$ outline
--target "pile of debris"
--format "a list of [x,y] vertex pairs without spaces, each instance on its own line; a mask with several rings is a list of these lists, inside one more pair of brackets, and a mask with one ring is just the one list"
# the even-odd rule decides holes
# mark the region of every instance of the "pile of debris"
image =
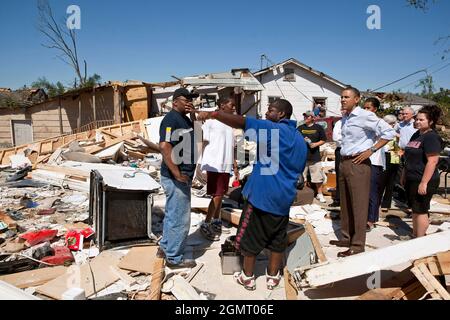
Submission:
[[[6,294],[5,298],[19,297],[24,299],[36,297],[58,299],[83,299],[102,296],[102,290],[114,284],[121,288],[114,291],[122,294],[123,298],[130,298],[150,287],[149,277],[152,273],[152,262],[142,263],[145,258],[154,259],[156,245],[130,249],[104,251],[97,245],[100,231],[93,218],[95,210],[91,196],[91,172],[96,171],[101,175],[104,185],[119,192],[149,190],[159,192],[159,167],[162,160],[156,138],[151,141],[148,135],[159,129],[160,117],[146,120],[105,127],[78,134],[61,136],[14,148],[0,150],[0,286]],[[20,293],[17,289],[27,289]]]

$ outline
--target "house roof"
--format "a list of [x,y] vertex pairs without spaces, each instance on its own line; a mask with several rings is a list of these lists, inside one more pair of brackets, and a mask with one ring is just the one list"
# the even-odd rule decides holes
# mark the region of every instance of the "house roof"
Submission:
[[273,70],[278,67],[283,66],[287,64],[293,64],[320,77],[333,83],[342,88],[345,88],[349,86],[320,71],[316,70],[311,67],[307,65],[302,63],[294,58],[290,58],[280,63],[265,68],[253,73],[254,76],[258,76],[264,74]]
[[40,102],[45,101],[48,97],[43,89],[35,88],[24,88],[17,90],[13,91],[9,89],[4,89],[0,90],[0,108],[8,108],[27,107]]
[[182,79],[182,85],[201,86],[206,86],[229,87],[240,87],[246,91],[260,91],[264,90],[264,87],[255,77],[248,69],[232,69],[231,72],[213,73],[202,75],[187,77]]

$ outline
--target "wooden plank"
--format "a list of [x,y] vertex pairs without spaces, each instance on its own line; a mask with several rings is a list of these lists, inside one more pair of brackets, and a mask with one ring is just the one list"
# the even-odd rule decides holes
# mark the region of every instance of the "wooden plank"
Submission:
[[8,224],[8,228],[13,229],[15,229],[17,226],[17,222],[14,220],[4,212],[0,211],[0,221],[3,221],[7,226]]
[[164,263],[165,259],[156,257],[153,267],[153,271],[151,284],[150,287],[150,294],[146,300],[160,300],[161,298],[161,293],[162,283],[165,273]]
[[128,156],[132,158],[137,159],[143,160],[144,159],[146,155],[142,153],[129,150],[126,151],[128,152],[125,152],[129,155]]
[[450,300],[450,294],[446,291],[429,271],[424,263],[419,264],[419,265],[412,268],[411,271],[431,296],[435,299],[439,299]]
[[314,230],[314,228],[309,222],[305,222],[305,227],[306,231],[310,237],[315,250],[320,263],[326,262],[328,260],[327,259],[324,253],[321,245]]
[[71,288],[76,287],[81,288],[85,290],[86,297],[89,297],[102,290],[120,279],[120,275],[114,268],[118,265],[120,258],[113,252],[105,251],[91,261],[81,266],[72,266],[67,272],[67,273],[37,288],[37,292],[54,299],[61,300],[64,292]]
[[58,266],[56,267],[46,268],[27,271],[8,275],[0,277],[0,281],[3,281],[15,286],[16,287],[22,289],[39,286],[44,284],[66,273],[67,268],[62,266]]
[[450,294],[439,282],[430,272],[428,268],[427,268],[425,264],[420,264],[420,265],[416,267],[420,270],[428,282],[441,297],[445,300],[450,300]]
[[107,148],[117,144],[126,140],[128,140],[133,138],[135,137],[131,134],[128,134],[124,136],[110,141],[106,142],[103,147],[97,146],[93,146],[86,149],[86,153],[90,154],[94,154],[103,150]]
[[405,263],[410,263],[415,260],[433,255],[439,252],[445,252],[450,250],[450,231],[444,231],[397,244],[387,247],[362,253],[333,261],[327,264],[322,264],[308,268],[298,268],[296,271],[301,274],[294,276],[302,280],[302,286],[311,286],[315,287],[367,274],[381,270],[386,270],[393,266]]
[[450,251],[443,253],[439,253],[437,254],[437,258],[439,265],[439,267],[443,275],[450,275]]
[[392,300],[394,296],[398,294],[401,290],[401,288],[399,287],[395,287],[393,288],[378,288],[370,290],[367,292],[361,295],[356,299],[358,300]]
[[242,210],[234,209],[231,211],[223,209],[221,211],[221,219],[222,219],[231,223],[235,226],[239,226],[239,222],[242,214]]
[[66,175],[90,178],[90,173],[86,172],[87,171],[79,170],[74,168],[59,166],[55,166],[42,164],[38,164],[36,168],[38,169],[55,172],[62,173],[66,174]]
[[133,271],[137,271],[146,274],[152,274],[158,248],[157,246],[144,246],[140,247],[133,247],[128,253],[121,261],[118,266],[122,269]]
[[418,282],[417,277],[401,288],[401,290],[393,296],[393,300],[417,300],[424,296],[427,291],[419,281]]
[[286,300],[298,300],[298,294],[297,290],[291,281],[292,277],[287,268],[288,267],[285,267],[283,272],[284,274],[284,284],[285,288]]

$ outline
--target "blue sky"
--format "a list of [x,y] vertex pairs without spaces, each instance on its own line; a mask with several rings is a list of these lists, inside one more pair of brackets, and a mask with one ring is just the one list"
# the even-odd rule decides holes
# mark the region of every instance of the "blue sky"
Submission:
[[[260,55],[265,54],[276,63],[292,57],[345,83],[354,85],[361,89],[375,88],[418,70],[431,66],[430,72],[450,63],[450,53],[447,61],[441,61],[443,47],[435,44],[435,40],[450,33],[450,1],[439,0],[426,12],[407,7],[405,0],[346,0],[246,1],[242,0],[212,1],[159,1],[137,0],[124,1],[106,0],[50,0],[55,15],[63,19],[70,4],[80,5],[82,29],[78,32],[79,55],[88,61],[89,73],[99,73],[103,80],[140,80],[148,82],[172,81],[171,75],[179,77],[246,67],[256,71],[260,66]],[[41,46],[45,39],[36,29],[37,19],[36,0],[2,1],[0,12],[0,38],[2,42],[0,50],[0,87],[18,88],[43,76],[51,81],[69,84],[74,78],[74,73],[69,67],[56,58],[56,52]],[[381,30],[369,30],[366,26],[368,6],[374,4],[381,7]],[[436,86],[450,88],[450,66],[432,75]],[[398,89],[423,77],[422,73],[383,90]],[[402,90],[415,91],[414,84]]]

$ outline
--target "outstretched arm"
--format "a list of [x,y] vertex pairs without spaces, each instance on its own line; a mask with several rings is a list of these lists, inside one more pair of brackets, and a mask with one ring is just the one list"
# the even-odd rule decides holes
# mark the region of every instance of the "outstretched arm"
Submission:
[[220,111],[216,111],[214,112],[198,112],[197,115],[197,120],[203,121],[206,120],[211,119],[215,119],[231,127],[239,129],[245,129],[245,117],[238,115],[230,114]]

